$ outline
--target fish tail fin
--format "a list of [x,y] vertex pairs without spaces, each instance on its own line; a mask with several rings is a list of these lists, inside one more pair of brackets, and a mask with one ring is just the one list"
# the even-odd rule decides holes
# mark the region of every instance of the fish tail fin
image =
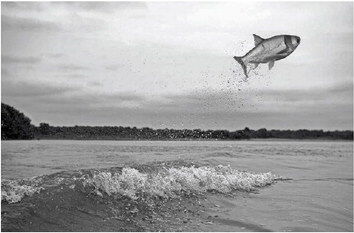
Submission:
[[240,57],[234,56],[233,58],[242,66],[244,73],[246,77],[247,79],[248,77],[247,67],[246,65],[242,59],[242,57]]

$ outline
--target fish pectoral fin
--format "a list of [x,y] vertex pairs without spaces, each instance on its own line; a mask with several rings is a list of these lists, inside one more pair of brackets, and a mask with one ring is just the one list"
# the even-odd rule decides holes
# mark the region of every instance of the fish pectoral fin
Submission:
[[250,63],[252,64],[251,69],[253,70],[257,68],[259,64],[260,63]]
[[255,46],[256,46],[261,43],[264,39],[259,36],[255,34],[253,34],[254,38]]
[[283,50],[282,50],[275,54],[281,55],[284,54],[289,50],[285,49]]
[[272,62],[271,60],[268,64],[269,70],[271,70],[273,68],[275,61],[273,60]]

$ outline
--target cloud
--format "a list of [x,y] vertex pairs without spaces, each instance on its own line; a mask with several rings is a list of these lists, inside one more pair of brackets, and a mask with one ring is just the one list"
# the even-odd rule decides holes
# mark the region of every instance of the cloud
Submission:
[[[98,124],[182,127],[223,128],[242,128],[247,125],[254,127],[318,127],[320,122],[325,127],[347,127],[352,125],[352,82],[336,84],[348,80],[352,80],[352,21],[351,3],[312,4],[304,3],[247,3],[237,4],[231,3],[83,2],[47,2],[41,3],[3,2],[3,31],[2,38],[3,64],[25,64],[12,69],[13,65],[3,66],[3,97],[29,109],[41,121],[51,121],[56,124]],[[231,56],[246,52],[253,47],[252,32],[266,37],[282,33],[300,34],[303,42],[294,54],[276,64],[271,72],[265,65],[259,67],[259,74],[253,73],[247,85],[238,85],[242,72]],[[294,11],[294,6],[304,6],[309,10],[305,12]],[[318,21],[325,23],[327,27],[318,27]],[[236,85],[229,84],[234,78]],[[231,73],[236,70],[240,75]],[[24,80],[33,81],[24,84]],[[69,85],[78,87],[70,89]],[[15,80],[19,82],[7,83]]]
[[19,57],[7,55],[3,55],[2,54],[1,59],[2,64],[36,64],[40,62],[41,62],[41,58],[37,57]]
[[338,101],[338,98],[341,98],[342,101],[352,102],[353,90],[353,82],[345,82],[329,87],[316,88],[304,89],[294,89],[286,90],[282,89],[270,90],[266,90],[258,91],[257,94],[262,95],[265,101],[270,100],[275,100],[279,102],[284,102],[288,104],[294,104],[300,102],[306,105],[306,103],[311,104],[315,103],[331,104],[333,100]]
[[73,95],[64,96],[42,99],[41,102],[46,104],[62,106],[76,106],[86,107],[90,108],[90,106],[94,106],[98,108],[105,106],[109,108],[113,108],[121,106],[122,103],[126,103],[128,102],[137,104],[142,102],[146,99],[142,96],[132,93],[128,92],[120,93],[85,93],[81,92]]
[[41,109],[46,111],[50,109],[51,111],[60,112],[66,111],[75,112],[75,111],[79,112],[84,111],[84,109],[92,111],[99,111],[104,108],[123,108],[130,109],[141,105],[146,99],[145,97],[131,92],[111,93],[88,93],[83,89],[68,86],[56,87],[49,84],[21,82],[3,82],[3,87],[6,86],[2,94],[3,99],[14,99],[21,100],[21,102],[26,102],[28,106],[36,106],[35,108]]
[[107,70],[114,71],[118,70],[123,67],[125,66],[122,64],[111,64],[113,65],[109,65],[105,67]]
[[10,76],[11,75],[9,71],[3,67],[1,67],[1,75],[2,77],[6,76]]
[[60,95],[70,91],[77,90],[77,88],[71,87],[62,87],[56,86],[41,82],[31,82],[21,81],[17,82],[13,81],[6,81],[2,80],[2,92],[1,94],[2,98],[9,98],[26,99],[30,101],[34,101],[33,105],[34,104],[38,104],[34,100],[34,98],[43,97],[47,98],[50,96]]
[[64,56],[64,54],[62,53],[47,53],[43,55],[43,56],[56,59],[57,58],[65,57]]
[[39,12],[43,10],[43,3],[37,2],[1,2],[2,10],[6,10],[27,11],[35,11]]
[[88,70],[89,68],[84,66],[69,64],[61,64],[63,65],[58,65],[59,70],[64,71],[73,71]]
[[333,87],[329,88],[327,88],[328,91],[333,94],[344,94],[342,93],[353,95],[353,82],[343,82],[345,83],[341,83]]
[[224,128],[229,129],[236,126],[242,127],[249,126],[256,128],[264,127],[283,128],[329,128],[333,129],[338,128],[347,129],[352,127],[353,115],[352,113],[353,109],[353,83],[343,83],[333,87],[303,90],[258,90],[222,91],[204,90],[175,95],[168,95],[157,101],[147,101],[140,108],[142,114],[154,115],[154,113],[171,117],[169,122],[182,122],[187,127],[199,127],[206,128],[209,126],[215,128]]
[[[71,91],[64,88],[56,89],[38,84],[37,88],[30,85],[18,89],[17,95],[26,91],[22,103],[33,112],[35,122],[47,122],[57,125],[127,125],[141,127],[145,126],[159,128],[163,127],[178,128],[227,129],[231,130],[244,128],[246,126],[253,128],[272,128],[295,129],[301,128],[320,129],[347,129],[352,127],[352,101],[346,97],[341,101],[333,103],[321,99],[327,92],[328,98],[334,98],[339,94],[345,92],[352,96],[351,87],[345,88],[346,84],[341,85],[331,88],[326,88],[319,90],[311,90],[312,95],[306,95],[307,91],[300,91],[292,92],[273,90],[260,93],[256,90],[244,90],[237,92],[207,90],[176,95],[169,95],[155,99],[150,96],[145,96],[132,92],[110,93],[86,93],[82,90],[78,91]],[[298,105],[299,101],[293,99],[304,99],[311,97],[307,104],[302,103]]]
[[57,9],[61,7],[66,8],[71,11],[75,10],[76,11],[80,10],[85,11],[91,12],[110,13],[117,11],[115,10],[134,9],[146,9],[146,2],[130,2],[126,1],[118,2],[104,2],[96,1],[68,2],[62,1],[64,2],[2,2],[1,5],[3,10],[10,11],[14,11],[18,12],[23,11],[27,12],[30,11],[40,12],[52,8],[57,8]]
[[73,73],[75,74],[59,74],[54,76],[60,78],[66,77],[64,78],[75,79],[86,79],[90,78],[86,75],[82,74],[77,74]]
[[30,18],[18,17],[10,16],[2,14],[1,17],[1,23],[2,31],[13,30],[35,31],[54,32],[60,31],[61,27],[57,24],[52,22],[47,21],[36,18]]
[[137,8],[146,8],[146,4],[143,2],[96,2],[94,1],[90,2],[86,2],[82,1],[84,2],[56,2],[51,4],[58,5],[63,5],[67,7],[72,8],[80,9],[86,11],[100,12],[107,13],[111,13],[117,10],[125,9],[130,8],[128,9]]

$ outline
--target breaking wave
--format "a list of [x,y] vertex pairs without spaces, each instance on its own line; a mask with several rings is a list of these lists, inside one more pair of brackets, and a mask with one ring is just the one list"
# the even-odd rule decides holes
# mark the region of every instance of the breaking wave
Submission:
[[24,182],[25,181],[3,181],[1,185],[1,199],[2,201],[6,201],[9,203],[15,203],[21,201],[22,198],[26,196],[31,196],[36,193],[39,193],[42,188],[24,184],[20,184]]
[[142,197],[159,197],[168,198],[175,197],[181,194],[200,193],[204,193],[210,191],[215,191],[221,193],[229,193],[236,190],[241,191],[251,191],[259,187],[262,187],[273,183],[277,177],[270,173],[261,173],[257,174],[235,170],[228,166],[219,165],[215,167],[204,166],[200,167],[190,166],[192,167],[166,168],[152,174],[141,172],[134,168],[123,168],[121,173],[100,172],[93,175],[93,177],[85,180],[83,185],[88,185],[94,187],[97,194],[101,196],[103,192],[108,195],[119,194],[135,199]]
[[185,230],[190,229],[186,223],[191,224],[200,220],[200,209],[207,208],[205,201],[209,195],[241,193],[247,194],[257,189],[274,183],[281,178],[269,173],[256,173],[235,170],[228,166],[198,166],[193,163],[180,162],[157,163],[127,167],[117,167],[105,169],[92,169],[73,171],[65,171],[24,180],[14,180],[2,181],[1,187],[2,211],[2,231],[173,231],[186,227]]
[[73,172],[64,172],[35,178],[27,180],[13,181],[3,181],[1,187],[2,191],[1,196],[2,201],[10,203],[18,202],[26,196],[31,196],[44,190],[50,187],[68,188],[73,189],[78,188],[80,191],[93,193],[102,197],[105,195],[111,196],[118,195],[125,196],[135,200],[140,198],[141,199],[161,197],[162,198],[174,198],[182,195],[195,194],[202,194],[207,192],[230,193],[234,191],[251,191],[264,186],[272,184],[279,178],[271,173],[255,173],[240,171],[233,169],[229,166],[203,166],[197,167],[193,165],[191,166],[169,167],[164,166],[146,171],[142,168],[125,167],[123,168],[114,168],[103,170],[85,170]]

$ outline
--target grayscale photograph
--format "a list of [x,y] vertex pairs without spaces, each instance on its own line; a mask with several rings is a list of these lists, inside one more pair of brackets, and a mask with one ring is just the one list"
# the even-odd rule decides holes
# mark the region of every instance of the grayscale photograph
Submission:
[[1,1],[1,231],[6,232],[284,232],[353,232],[353,1],[245,1]]

